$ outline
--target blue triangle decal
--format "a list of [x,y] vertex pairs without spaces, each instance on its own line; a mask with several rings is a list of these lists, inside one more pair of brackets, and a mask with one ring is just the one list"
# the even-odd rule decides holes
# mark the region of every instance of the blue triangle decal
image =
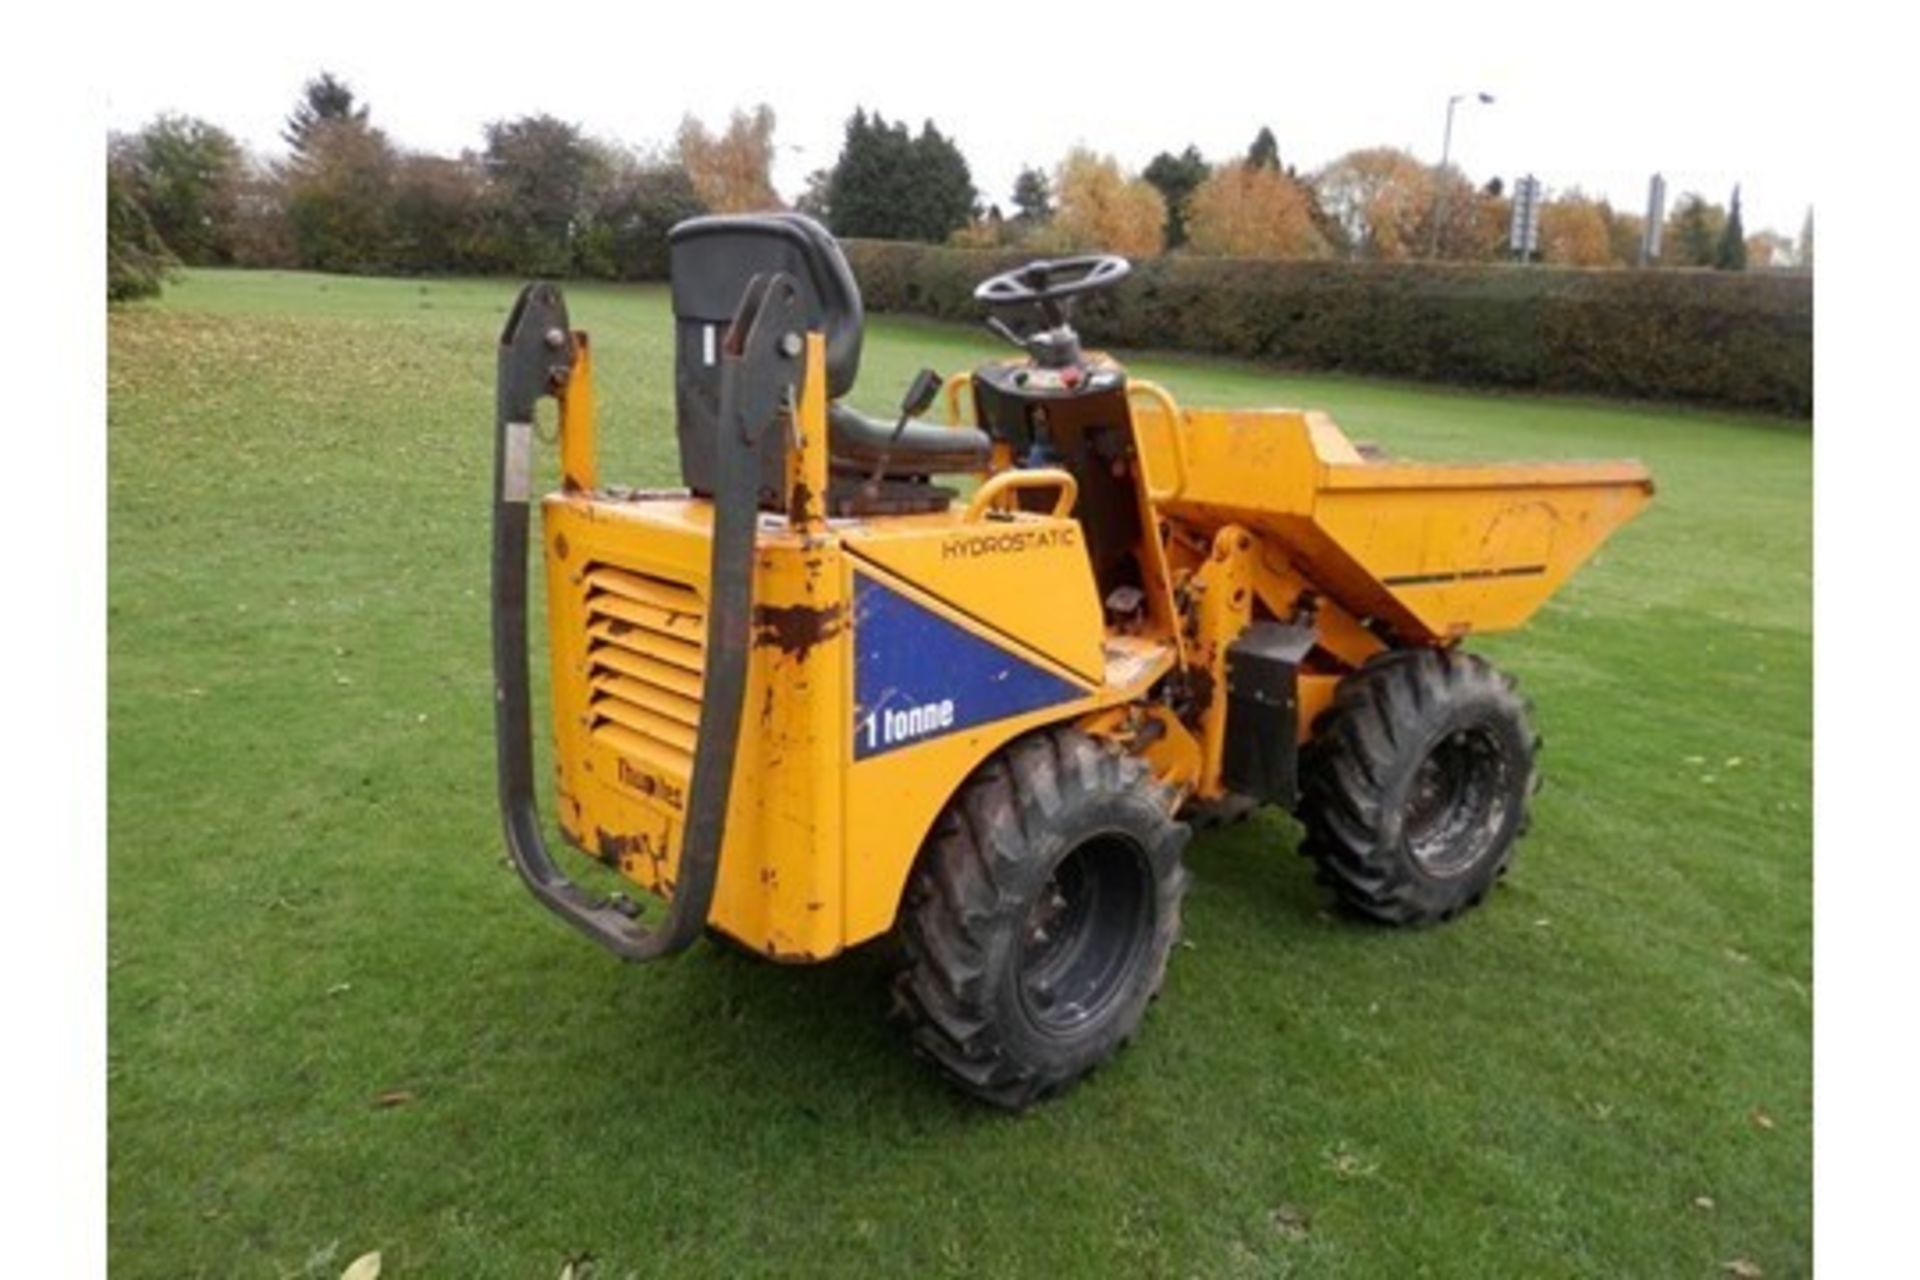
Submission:
[[987,723],[1084,696],[1084,690],[960,626],[865,575],[856,573],[854,588],[855,710],[853,731],[856,761]]

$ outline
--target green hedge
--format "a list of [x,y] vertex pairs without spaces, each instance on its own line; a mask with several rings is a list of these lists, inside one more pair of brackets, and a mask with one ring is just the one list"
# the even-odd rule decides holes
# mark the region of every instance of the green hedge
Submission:
[[[1291,366],[1457,383],[1714,403],[1810,417],[1813,403],[1813,285],[1804,274],[1589,270],[1498,265],[1281,262],[1171,257],[1147,262],[1119,289],[1083,299],[1077,321],[1088,340],[1120,347],[1174,349],[1268,361]],[[1022,255],[855,239],[845,244],[868,308],[967,321],[982,317],[970,294],[977,280],[1022,260]]]

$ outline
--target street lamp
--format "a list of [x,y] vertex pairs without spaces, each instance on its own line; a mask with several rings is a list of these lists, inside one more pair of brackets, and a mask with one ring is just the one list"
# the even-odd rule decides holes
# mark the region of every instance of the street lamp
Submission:
[[1442,155],[1436,174],[1436,193],[1430,237],[1429,258],[1438,258],[1440,229],[1445,210],[1446,196],[1444,172],[1450,161],[1451,138],[1455,109],[1459,103],[1472,99],[1483,105],[1492,105],[1496,99],[1485,91],[1473,94],[1459,93],[1448,98]]

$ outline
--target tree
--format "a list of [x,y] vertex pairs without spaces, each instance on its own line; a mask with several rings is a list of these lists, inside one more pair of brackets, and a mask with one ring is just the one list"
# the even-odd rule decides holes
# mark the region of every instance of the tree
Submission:
[[784,205],[772,185],[771,174],[774,157],[775,114],[770,106],[759,104],[750,111],[734,110],[724,133],[716,137],[698,119],[687,115],[680,127],[678,137],[678,159],[703,203],[715,212],[733,213],[783,209]]
[[305,84],[300,98],[286,119],[282,137],[297,156],[305,153],[314,134],[322,126],[341,123],[367,124],[370,108],[364,104],[358,104],[354,91],[344,82],[325,70]]
[[1061,161],[1056,182],[1059,206],[1054,223],[1067,243],[1080,248],[1116,253],[1131,257],[1152,257],[1161,251],[1167,206],[1158,191],[1143,179],[1126,176],[1115,159],[1076,147]]
[[1737,184],[1733,191],[1728,215],[1716,246],[1713,265],[1719,270],[1744,271],[1747,265],[1747,246],[1742,217],[1740,190]]
[[231,236],[234,195],[244,167],[244,155],[238,143],[221,128],[200,119],[178,115],[161,115],[132,137],[112,141],[122,176],[163,242],[184,262],[196,265],[222,263],[231,259]]
[[1613,246],[1606,219],[1600,205],[1575,188],[1542,205],[1540,224],[1540,257],[1542,261],[1563,265],[1593,267],[1607,265],[1613,258]]
[[511,270],[515,264],[495,262],[485,253],[485,222],[487,214],[486,172],[476,156],[470,154],[455,158],[426,154],[411,154],[399,157],[393,182],[390,215],[391,264],[397,269],[414,272]]
[[290,167],[249,157],[235,189],[232,231],[232,260],[236,265],[253,268],[289,268],[301,265],[288,214]]
[[1688,267],[1711,267],[1715,261],[1718,245],[1726,220],[1725,212],[1716,205],[1711,205],[1696,193],[1685,193],[1676,202],[1667,222],[1661,248],[1661,259],[1664,264]]
[[1279,170],[1281,166],[1277,140],[1270,127],[1262,126],[1249,148],[1246,159],[1249,168]]
[[107,174],[107,292],[109,301],[122,301],[158,295],[176,260],[159,235],[138,198],[135,181],[125,167],[109,162]]
[[1012,197],[1016,221],[1029,226],[1045,224],[1051,220],[1053,212],[1051,184],[1045,170],[1028,166],[1021,169],[1015,180]]
[[1294,181],[1276,169],[1241,163],[1223,167],[1206,180],[1192,196],[1187,228],[1195,254],[1258,258],[1318,258],[1328,256],[1329,246],[1314,224],[1306,192]]
[[[1489,261],[1500,257],[1505,248],[1512,203],[1499,194],[1476,188],[1459,169],[1450,165],[1438,171],[1427,170],[1423,180],[1429,193],[1426,206],[1413,206],[1412,238],[1407,244],[1421,248],[1431,245],[1440,260]],[[1434,234],[1436,218],[1438,222],[1438,235]]]
[[670,159],[625,158],[618,164],[592,208],[591,225],[579,256],[581,269],[591,274],[622,280],[665,279],[670,271],[668,233],[679,221],[708,212],[685,169]]
[[307,136],[305,151],[290,164],[286,175],[286,214],[298,260],[305,267],[329,271],[368,272],[392,267],[391,217],[397,155],[383,133],[357,119],[319,125]]
[[1434,179],[1432,170],[1404,150],[1383,147],[1354,150],[1336,159],[1313,176],[1312,183],[1329,216],[1338,223],[1353,256],[1387,260],[1401,260],[1413,256],[1425,246],[1421,234],[1433,207]]
[[1188,203],[1197,191],[1210,177],[1212,169],[1195,146],[1189,144],[1179,156],[1164,151],[1156,155],[1142,172],[1142,177],[1159,191],[1167,207],[1167,219],[1164,231],[1167,248],[1176,248],[1187,242],[1187,217]]
[[889,125],[879,113],[869,114],[859,106],[846,123],[842,147],[827,181],[826,200],[832,230],[839,236],[902,240],[904,223],[902,212],[911,195],[912,141],[903,124]]
[[927,120],[916,137],[901,123],[888,123],[878,112],[869,115],[859,107],[847,123],[842,149],[826,184],[825,201],[833,231],[843,236],[942,243],[973,218],[977,196],[966,161],[956,145]]
[[1008,242],[1008,226],[997,203],[990,207],[985,214],[955,231],[949,238],[949,244],[957,248],[988,250],[1004,248]]
[[482,161],[486,173],[494,253],[513,264],[512,269],[523,274],[565,274],[574,267],[574,239],[586,220],[588,207],[609,166],[607,152],[590,144],[577,126],[545,114],[485,125],[486,147]]
[[1606,217],[1608,227],[1610,259],[1613,265],[1625,267],[1637,266],[1644,233],[1645,220],[1642,216],[1613,210],[1610,204],[1603,201],[1600,206]]
[[815,169],[807,175],[805,189],[795,202],[796,211],[806,214],[824,223],[831,224],[831,209],[829,196],[832,173],[831,169]]
[[1786,268],[1794,265],[1794,242],[1786,236],[1770,229],[1763,229],[1746,238],[1748,265],[1763,268]]
[[977,195],[967,162],[954,141],[942,135],[928,119],[913,144],[914,193],[909,230],[913,239],[936,243],[945,241],[952,233],[968,224],[976,212]]

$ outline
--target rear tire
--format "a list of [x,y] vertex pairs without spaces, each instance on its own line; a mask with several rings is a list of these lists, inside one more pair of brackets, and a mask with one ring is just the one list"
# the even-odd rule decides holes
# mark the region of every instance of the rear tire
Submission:
[[916,1050],[972,1096],[1016,1111],[1065,1090],[1129,1042],[1161,984],[1189,877],[1179,860],[1189,829],[1170,816],[1170,799],[1139,760],[1118,753],[1075,731],[1055,730],[1025,738],[987,762],[967,781],[939,819],[911,879],[901,919],[907,966],[896,976],[895,993]]
[[1527,828],[1529,799],[1539,786],[1535,758],[1539,744],[1526,703],[1512,680],[1475,655],[1448,650],[1411,650],[1381,656],[1341,683],[1302,760],[1302,849],[1347,905],[1370,919],[1398,926],[1446,921],[1481,902],[1510,864],[1516,841]]

